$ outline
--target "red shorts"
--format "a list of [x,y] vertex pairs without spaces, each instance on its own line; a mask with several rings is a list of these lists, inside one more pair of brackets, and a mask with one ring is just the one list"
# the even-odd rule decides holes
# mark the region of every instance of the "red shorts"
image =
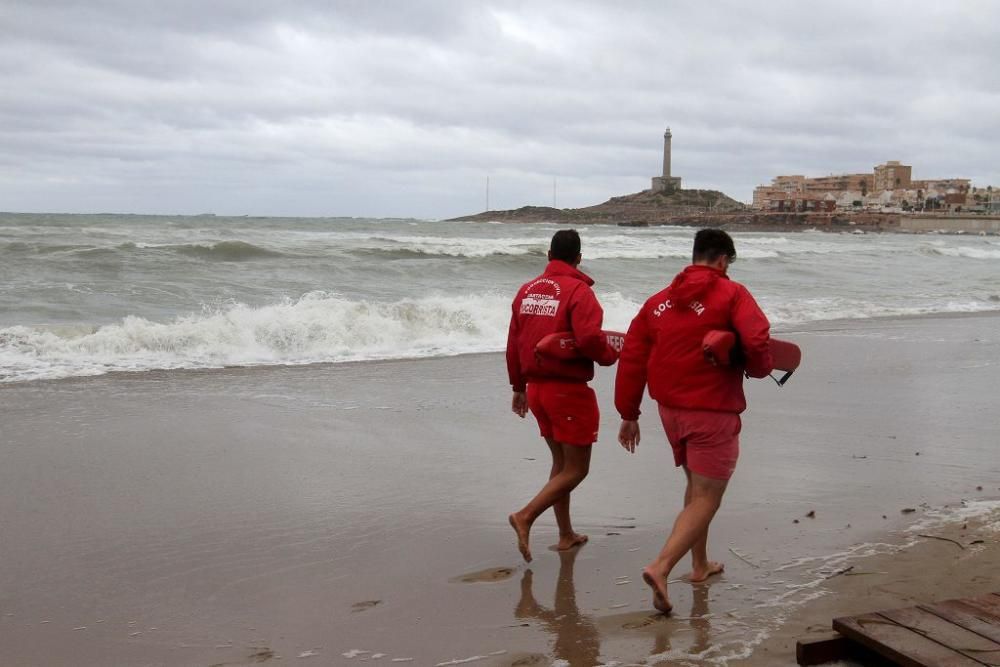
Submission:
[[660,405],[659,412],[669,442],[673,450],[675,464],[705,477],[728,481],[734,472],[739,454],[739,434],[741,430],[741,419],[737,413],[671,408]]
[[599,410],[595,393],[586,383],[546,381],[528,383],[527,388],[527,399],[529,408],[536,419],[542,436],[564,444],[580,446],[591,446],[597,439],[599,424]]

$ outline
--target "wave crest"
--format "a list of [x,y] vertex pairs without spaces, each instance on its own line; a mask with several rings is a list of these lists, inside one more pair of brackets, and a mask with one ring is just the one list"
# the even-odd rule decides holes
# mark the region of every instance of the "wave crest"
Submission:
[[351,300],[327,292],[313,292],[296,299],[259,307],[238,303],[161,323],[135,316],[96,328],[49,329],[19,326],[0,329],[0,382],[6,382],[100,374],[115,371],[313,363],[438,356],[502,349],[507,331],[509,298],[498,296],[434,296],[390,302]]

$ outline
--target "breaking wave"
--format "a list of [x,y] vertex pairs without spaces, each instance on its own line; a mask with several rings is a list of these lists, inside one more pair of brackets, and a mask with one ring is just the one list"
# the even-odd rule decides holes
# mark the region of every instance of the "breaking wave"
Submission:
[[[0,329],[0,382],[9,382],[100,375],[108,372],[298,364],[448,356],[467,353],[500,351],[505,345],[510,313],[510,295],[441,295],[390,302],[355,301],[332,293],[316,291],[275,304],[255,307],[239,303],[191,314],[162,323],[133,315],[104,326],[9,327]],[[624,329],[640,305],[617,294],[603,296],[607,328]]]
[[1000,248],[990,243],[990,247],[953,246],[951,247],[942,245],[938,246],[926,246],[922,249],[925,254],[938,256],[988,260],[993,259],[1000,259]]
[[500,349],[505,340],[509,315],[508,297],[436,296],[385,303],[351,300],[326,292],[312,292],[297,299],[259,307],[238,303],[161,323],[130,315],[119,322],[95,328],[44,328],[17,326],[0,329],[0,382],[94,375],[117,371],[315,363],[450,355]]

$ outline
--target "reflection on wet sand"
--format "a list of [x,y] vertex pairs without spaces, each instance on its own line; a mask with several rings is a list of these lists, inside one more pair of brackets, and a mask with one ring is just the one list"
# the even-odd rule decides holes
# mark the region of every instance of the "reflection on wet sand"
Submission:
[[667,616],[657,613],[615,615],[596,619],[579,611],[574,581],[574,563],[580,548],[559,553],[560,566],[552,608],[545,607],[536,600],[533,591],[533,572],[529,569],[525,571],[520,582],[521,594],[514,613],[517,619],[533,619],[541,622],[541,627],[553,637],[552,658],[565,661],[572,667],[590,667],[601,663],[601,633],[598,623],[612,635],[620,637],[622,632],[637,638],[651,636],[652,643],[649,647],[649,655],[665,654],[672,650],[671,641],[683,638],[691,640],[684,650],[685,655],[698,656],[712,648],[712,628],[709,609],[710,584],[700,584],[692,586],[692,601],[689,617]]
[[530,569],[525,571],[521,581],[521,596],[514,613],[518,619],[535,619],[540,621],[546,631],[554,636],[553,652],[555,659],[564,660],[572,667],[589,667],[600,663],[600,641],[597,627],[589,616],[581,614],[577,606],[575,586],[573,580],[574,564],[579,548],[559,552],[560,568],[555,590],[554,601],[552,609],[539,605],[532,592],[533,574]]
[[711,632],[711,625],[708,602],[710,583],[702,583],[693,586],[692,605],[690,615],[690,626],[694,632],[694,638],[689,653],[699,655],[708,650],[712,644],[710,640]]
[[[635,614],[620,615],[602,620],[602,625],[613,618],[615,622],[613,627],[618,630],[617,635],[622,630],[629,634],[652,635],[651,656],[669,653],[672,649],[672,641],[692,639],[689,645],[682,650],[686,656],[697,657],[712,647],[711,634],[712,629],[708,604],[710,584],[699,584],[692,587],[692,603],[689,614],[686,618],[678,615],[679,610],[675,608],[674,615],[667,616],[657,612],[639,615]],[[686,632],[689,627],[694,634]]]

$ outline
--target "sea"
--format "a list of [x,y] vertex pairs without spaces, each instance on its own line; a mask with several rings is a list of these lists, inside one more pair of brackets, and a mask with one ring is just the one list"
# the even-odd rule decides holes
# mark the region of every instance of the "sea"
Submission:
[[[0,383],[24,382],[129,371],[287,365],[446,356],[502,350],[505,341],[512,297],[518,286],[545,268],[547,244],[558,225],[404,219],[31,214],[0,213]],[[778,331],[807,323],[847,319],[1000,310],[1000,238],[984,236],[805,232],[734,232],[738,255],[729,275],[749,287]],[[667,284],[689,261],[694,229],[685,227],[626,227],[597,225],[581,227],[584,270],[596,280],[595,290],[605,310],[605,329],[625,330],[644,300]]]

